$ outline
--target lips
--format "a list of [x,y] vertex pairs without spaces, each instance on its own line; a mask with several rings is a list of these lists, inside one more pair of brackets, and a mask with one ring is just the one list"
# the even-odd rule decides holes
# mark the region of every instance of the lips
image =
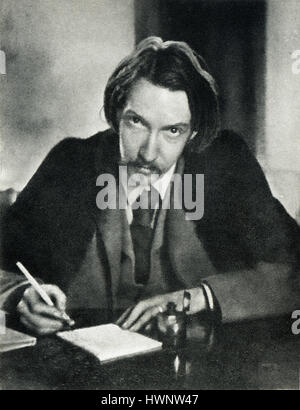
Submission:
[[151,168],[148,167],[138,166],[136,168],[140,174],[141,173],[147,175],[151,174],[151,170],[152,172]]

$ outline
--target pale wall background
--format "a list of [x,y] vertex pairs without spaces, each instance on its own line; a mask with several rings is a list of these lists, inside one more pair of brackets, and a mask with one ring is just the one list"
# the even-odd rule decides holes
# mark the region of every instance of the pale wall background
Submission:
[[300,50],[300,0],[269,0],[267,11],[267,34],[266,57],[266,85],[264,150],[258,153],[258,157],[265,169],[267,177],[271,185],[274,195],[278,197],[292,215],[300,222],[300,74],[293,73],[292,65],[296,60],[292,60],[292,53],[296,50]]
[[85,138],[106,127],[99,114],[103,101],[103,93],[106,81],[119,60],[129,53],[135,44],[133,0],[0,0],[0,49],[5,51],[7,60],[6,67],[7,75],[0,75],[0,161],[0,190],[12,187],[19,190],[25,185],[49,150],[60,140],[67,136],[78,136]]
[[[104,129],[106,125],[99,115],[105,84],[114,67],[134,47],[135,37],[134,0],[0,0],[0,49],[5,51],[7,59],[6,74],[0,76],[0,190],[12,187],[18,190],[22,189],[50,149],[61,139],[71,135],[85,138],[100,129]],[[260,82],[265,102],[256,105],[259,129],[256,135],[256,154],[265,171],[273,192],[281,201],[292,216],[300,219],[300,75],[293,74],[291,56],[294,50],[300,49],[300,0],[267,0],[266,25],[264,45],[261,56],[265,63],[265,81]],[[148,16],[143,16],[138,27],[145,25]],[[135,6],[141,7],[145,1],[135,0]],[[167,4],[158,0],[152,1],[154,5]],[[234,107],[235,101],[228,101],[228,107]],[[261,48],[261,44],[257,44],[257,51]],[[188,20],[184,25],[189,28]],[[226,53],[225,49],[218,53]]]

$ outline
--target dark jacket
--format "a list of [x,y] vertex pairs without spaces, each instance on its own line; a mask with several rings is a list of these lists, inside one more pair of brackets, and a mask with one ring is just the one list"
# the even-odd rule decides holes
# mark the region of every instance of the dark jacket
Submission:
[[[225,321],[281,313],[297,307],[299,295],[295,289],[292,281],[297,259],[296,245],[300,240],[299,229],[297,225],[271,193],[261,168],[241,138],[229,131],[223,131],[210,147],[198,154],[185,153],[185,174],[204,174],[205,186],[204,215],[202,219],[194,221],[196,232],[217,273],[206,278],[219,302]],[[16,260],[21,260],[28,269],[47,283],[56,283],[64,289],[72,279],[72,274],[78,270],[102,212],[96,207],[96,196],[99,190],[95,182],[100,173],[117,174],[119,151],[118,137],[110,129],[85,140],[72,138],[65,139],[53,148],[10,210],[5,221],[4,242],[5,268],[12,270]],[[179,264],[183,263],[180,257],[184,225],[179,228],[173,223],[176,234],[166,224],[166,232],[171,242],[170,259]],[[110,262],[118,263],[118,255],[109,255],[108,243],[103,243],[108,251],[106,281],[112,286],[113,279]],[[189,278],[190,272],[183,265],[181,281],[189,285],[198,282]],[[108,228],[114,231],[114,225]]]

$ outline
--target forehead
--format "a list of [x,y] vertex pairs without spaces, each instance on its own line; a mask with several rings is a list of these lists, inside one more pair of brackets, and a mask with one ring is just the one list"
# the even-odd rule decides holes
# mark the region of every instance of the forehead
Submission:
[[128,97],[124,109],[124,113],[128,110],[133,110],[149,122],[162,126],[166,124],[170,125],[178,123],[185,123],[189,124],[191,120],[191,115],[187,95],[185,91],[173,91],[163,87],[155,85],[143,78],[137,81],[133,86]]

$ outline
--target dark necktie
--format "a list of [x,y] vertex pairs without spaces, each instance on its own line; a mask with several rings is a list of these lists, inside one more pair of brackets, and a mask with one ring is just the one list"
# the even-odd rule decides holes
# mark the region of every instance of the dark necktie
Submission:
[[141,284],[146,284],[148,280],[150,271],[150,259],[153,230],[152,228],[154,224],[155,214],[155,207],[158,202],[159,204],[159,196],[158,192],[155,188],[151,187],[151,192],[144,190],[140,196],[132,206],[133,220],[130,227],[135,257],[135,282]]

